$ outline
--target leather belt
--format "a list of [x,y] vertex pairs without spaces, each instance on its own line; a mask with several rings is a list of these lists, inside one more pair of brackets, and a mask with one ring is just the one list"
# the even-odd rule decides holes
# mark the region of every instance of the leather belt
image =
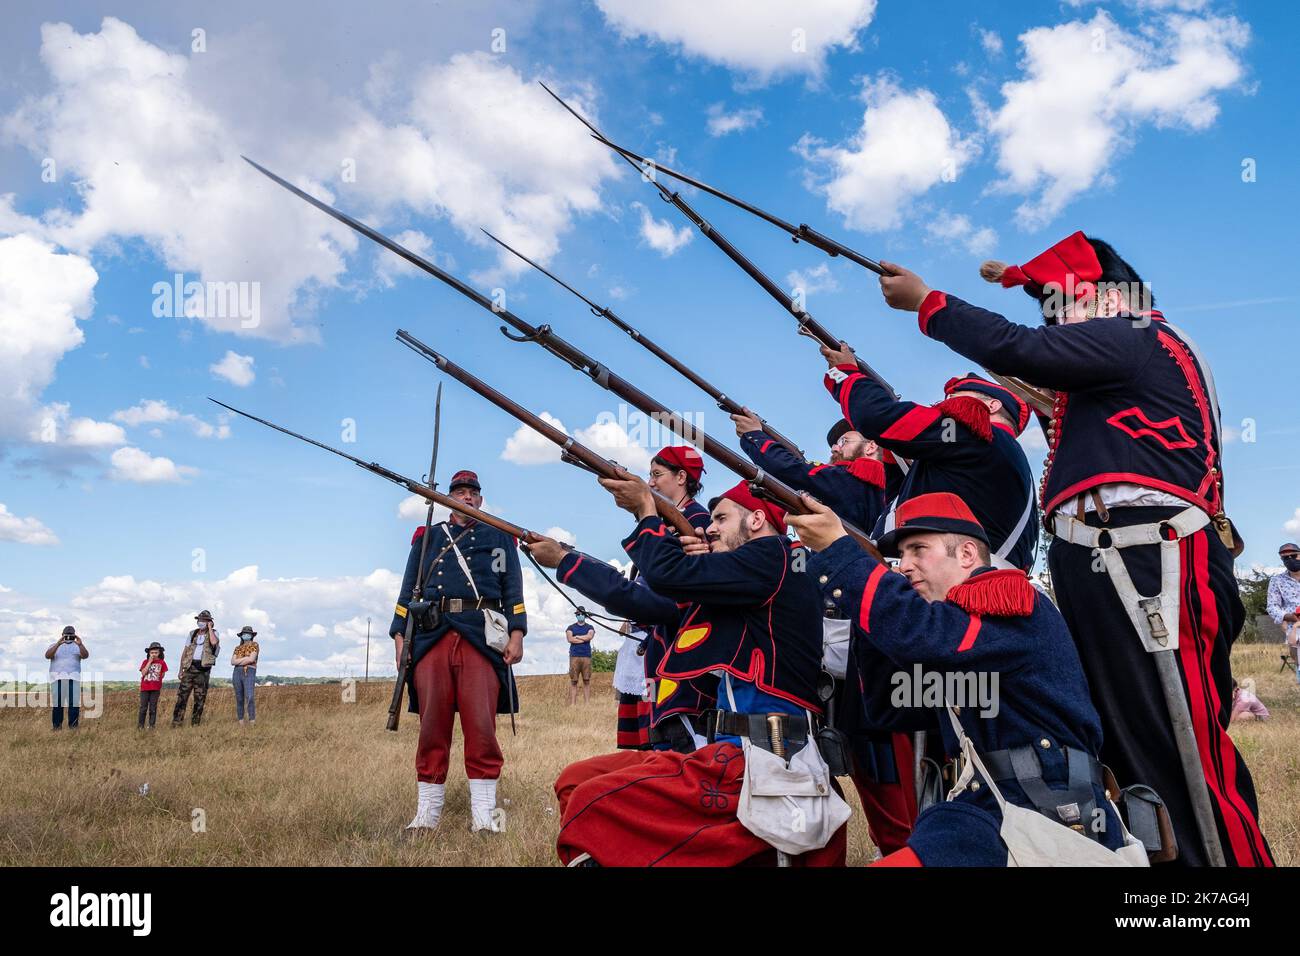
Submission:
[[[1013,761],[1013,751],[1008,749],[990,752],[982,755],[985,765],[996,781],[1011,781],[1019,779]],[[1094,785],[1105,789],[1101,764],[1094,756],[1076,748],[1063,747],[1069,761],[1084,760],[1090,782]],[[1033,752],[1033,747],[1017,748]]]
[[719,736],[735,736],[748,737],[752,744],[771,751],[771,737],[774,724],[779,728],[779,736],[797,748],[806,743],[809,735],[808,719],[803,715],[780,713],[765,713],[749,714],[718,710],[710,710],[705,713],[708,740],[712,743]]
[[660,725],[650,727],[648,731],[648,739],[651,745],[667,744],[674,751],[685,754],[693,753],[696,748],[695,739],[687,728],[684,717],[680,715],[672,715],[664,720]]
[[478,599],[448,598],[444,597],[435,602],[435,607],[444,612],[459,613],[466,611],[488,609],[502,612],[502,604],[500,600],[494,599]]

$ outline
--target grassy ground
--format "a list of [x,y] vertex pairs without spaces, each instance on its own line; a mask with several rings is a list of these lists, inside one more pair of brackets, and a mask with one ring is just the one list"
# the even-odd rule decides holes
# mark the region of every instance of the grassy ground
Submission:
[[[522,678],[519,735],[512,738],[507,721],[499,729],[507,763],[499,793],[506,816],[504,833],[488,836],[468,833],[468,797],[458,744],[453,754],[444,824],[433,838],[406,840],[401,830],[413,814],[415,799],[413,760],[417,723],[405,713],[398,734],[384,731],[390,684],[358,685],[356,702],[344,702],[340,685],[258,688],[259,724],[241,729],[234,721],[233,693],[227,687],[211,691],[204,725],[173,730],[168,725],[174,692],[164,690],[158,730],[139,734],[135,728],[137,693],[108,694],[103,714],[74,732],[51,733],[47,710],[0,707],[0,744],[6,780],[0,807],[0,865],[555,865],[554,839],[558,826],[551,784],[567,762],[612,749],[615,709],[607,674],[597,674],[591,704],[566,707],[567,679],[562,676]],[[1254,676],[1274,718],[1266,723],[1234,725],[1233,733],[1256,778],[1264,827],[1280,864],[1300,865],[1300,698],[1293,674],[1278,673],[1277,646],[1241,646],[1234,658],[1237,676]],[[854,808],[849,837],[849,865],[863,865],[874,856],[851,786],[846,796]]]

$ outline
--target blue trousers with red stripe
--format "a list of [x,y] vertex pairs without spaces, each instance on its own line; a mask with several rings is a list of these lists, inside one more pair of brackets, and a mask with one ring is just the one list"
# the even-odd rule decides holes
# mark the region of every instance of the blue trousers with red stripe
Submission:
[[[1053,539],[1048,559],[1057,602],[1078,647],[1094,703],[1102,719],[1104,740],[1100,759],[1113,770],[1121,787],[1141,782],[1154,788],[1168,806],[1184,865],[1207,865],[1155,665],[1140,641],[1106,572],[1097,570],[1091,549],[1057,539]],[[1245,612],[1238,593],[1231,555],[1210,527],[1180,542],[1181,583],[1178,660],[1203,768],[1226,861],[1235,866],[1272,866],[1272,857],[1259,825],[1256,795],[1249,770],[1227,732],[1231,706],[1231,646],[1243,624]],[[1160,591],[1160,556],[1157,544],[1122,549],[1123,559],[1138,593],[1152,596]],[[1107,528],[1160,521],[1178,512],[1175,508],[1128,507],[1111,510]],[[1104,526],[1095,513],[1087,515],[1088,525]]]

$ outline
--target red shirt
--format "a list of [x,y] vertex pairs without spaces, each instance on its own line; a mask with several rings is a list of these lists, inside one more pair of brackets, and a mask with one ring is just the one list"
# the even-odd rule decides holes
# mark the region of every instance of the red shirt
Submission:
[[168,669],[166,662],[161,659],[151,661],[147,659],[142,663],[143,670],[141,674],[140,691],[161,690],[163,678]]

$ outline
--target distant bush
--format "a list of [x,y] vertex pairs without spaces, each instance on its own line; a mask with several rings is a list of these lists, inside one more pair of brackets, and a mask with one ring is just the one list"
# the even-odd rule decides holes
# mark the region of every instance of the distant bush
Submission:
[[599,650],[593,649],[592,654],[592,668],[594,672],[613,672],[615,668],[617,655],[616,651]]

